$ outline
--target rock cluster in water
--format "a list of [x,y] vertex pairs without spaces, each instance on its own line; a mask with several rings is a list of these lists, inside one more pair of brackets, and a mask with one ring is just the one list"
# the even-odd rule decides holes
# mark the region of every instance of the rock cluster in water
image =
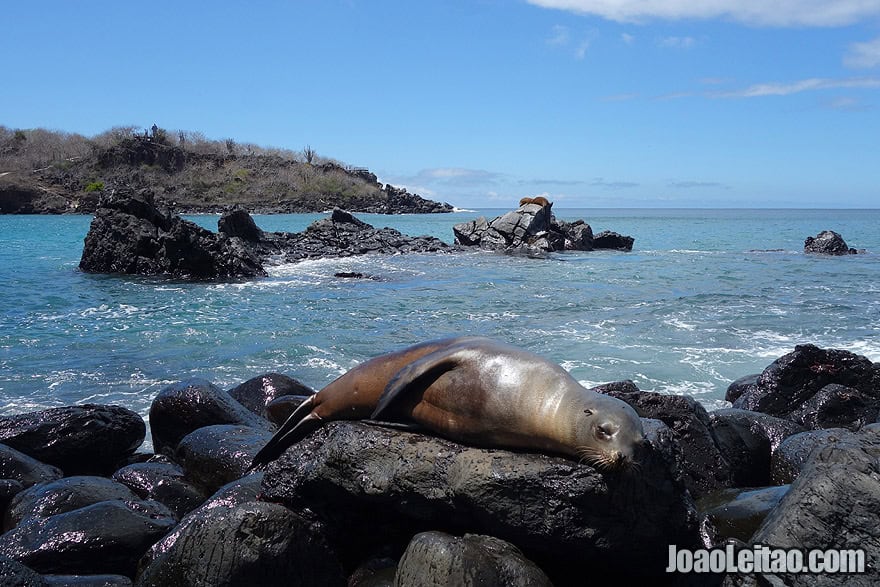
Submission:
[[[848,578],[871,584],[880,570],[880,365],[847,351],[801,345],[757,374],[732,382],[726,395],[735,407],[708,412],[690,397],[645,392],[627,380],[595,388],[629,402],[642,416],[649,444],[637,470],[608,474],[559,456],[469,447],[448,440],[367,422],[331,422],[289,449],[263,472],[248,472],[250,461],[294,407],[313,391],[295,380],[275,372],[259,376],[227,392],[197,378],[166,387],[155,397],[149,412],[154,453],[135,453],[145,436],[145,424],[138,414],[116,406],[82,405],[0,418],[0,507],[4,512],[0,549],[0,578],[17,585],[74,584],[129,585],[280,585],[463,584],[470,580],[496,585],[582,585],[586,574],[670,579],[664,572],[669,544],[693,548],[726,545],[865,550],[868,574]],[[785,584],[813,584],[816,576],[781,576]]]
[[479,247],[483,249],[518,253],[535,254],[569,250],[586,251],[597,249],[633,250],[634,238],[607,231],[594,235],[590,226],[581,219],[571,223],[557,220],[551,213],[552,204],[543,199],[539,202],[526,198],[517,210],[511,211],[490,221],[484,217],[454,226],[455,243],[459,245]]
[[820,254],[838,256],[843,255],[856,254],[860,252],[857,249],[849,247],[844,240],[841,235],[834,231],[824,230],[814,237],[810,236],[805,239],[804,246],[804,252],[810,254]]
[[376,229],[339,209],[334,210],[330,217],[316,222],[300,233],[271,233],[260,230],[246,211],[236,208],[228,211],[219,220],[219,232],[214,233],[175,215],[162,212],[156,207],[151,192],[143,191],[136,194],[119,192],[102,199],[85,240],[80,266],[84,272],[150,275],[165,275],[173,277],[205,279],[266,276],[264,265],[268,262],[286,262],[319,257],[338,257],[369,253],[433,252],[446,250],[450,247],[438,239],[426,236],[410,237],[390,228]]

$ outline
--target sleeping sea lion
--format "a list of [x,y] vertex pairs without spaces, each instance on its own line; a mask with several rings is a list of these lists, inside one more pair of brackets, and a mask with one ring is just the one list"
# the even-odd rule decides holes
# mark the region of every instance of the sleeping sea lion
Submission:
[[447,438],[476,446],[532,449],[564,454],[604,469],[623,468],[633,463],[644,436],[641,420],[632,407],[621,400],[586,389],[560,366],[530,352],[482,337],[459,337],[428,342],[374,358],[352,369],[312,396],[296,409],[265,447],[255,456],[251,468],[266,464],[328,420],[363,419],[369,418],[414,423]]

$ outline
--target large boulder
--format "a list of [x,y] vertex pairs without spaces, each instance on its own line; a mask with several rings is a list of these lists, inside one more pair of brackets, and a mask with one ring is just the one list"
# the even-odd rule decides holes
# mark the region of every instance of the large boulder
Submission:
[[152,402],[149,415],[154,449],[157,453],[173,453],[182,438],[197,429],[207,426],[222,424],[234,424],[271,430],[272,426],[269,422],[253,413],[226,392],[205,380],[196,378],[170,385],[159,392]]
[[631,405],[641,417],[660,420],[668,426],[675,441],[679,445],[681,461],[679,465],[684,475],[685,484],[695,498],[718,489],[732,486],[730,464],[720,450],[711,429],[711,420],[705,408],[690,396],[667,395],[654,392],[632,391],[631,382],[621,382],[622,386],[607,385],[598,387],[593,389],[622,400]]
[[126,486],[108,478],[92,476],[72,476],[36,485],[19,493],[12,501],[4,516],[4,530],[9,530],[31,518],[46,518],[50,516],[67,512],[100,502],[110,500],[137,501],[139,497]]
[[706,549],[720,545],[730,539],[748,542],[769,514],[778,504],[791,487],[787,485],[752,488],[735,488],[723,489],[703,497],[696,504],[703,514],[701,525],[701,532]]
[[467,534],[462,537],[457,537],[441,532],[432,531],[418,534],[410,542],[399,563],[394,584],[403,587],[429,587],[447,585],[502,585],[508,587],[551,587],[552,583],[544,572],[527,559],[515,546],[493,537]]
[[130,489],[141,498],[155,500],[167,506],[175,515],[179,519],[203,503],[207,497],[203,490],[198,487],[186,478],[183,468],[174,463],[156,462],[132,463],[120,469],[113,474],[112,478]]
[[597,248],[611,248],[621,250],[631,250],[634,239],[605,231],[594,237],[591,227],[582,220],[571,222],[557,221],[551,212],[551,204],[526,198],[518,209],[506,213],[490,221],[483,217],[467,222],[454,225],[453,230],[456,245],[475,246],[488,250],[533,254],[543,254],[554,251],[573,250],[588,251]]
[[145,439],[146,427],[144,421],[137,413],[122,407],[109,405],[83,404],[83,405],[54,408],[12,416],[0,417],[0,442],[45,463],[59,467],[66,475],[87,474],[108,474],[115,470],[119,462],[137,449]]
[[[864,554],[866,575],[845,576],[847,585],[876,585],[880,566],[880,425],[870,425],[859,433],[855,442],[844,445],[834,444],[815,450],[788,492],[752,538],[752,543],[777,548],[795,548],[803,552],[813,549],[827,550],[832,549],[861,550]],[[842,585],[844,577],[833,575],[777,574],[776,581],[786,585]]]
[[[873,409],[880,406],[880,365],[875,365],[867,358],[845,350],[821,348],[811,344],[797,345],[793,351],[777,359],[763,371],[752,388],[745,391],[733,403],[733,407],[766,413],[774,416],[791,419],[793,414],[807,427],[819,426],[828,418],[836,418],[835,407],[847,403],[846,397],[817,398],[815,404],[816,408],[828,407],[828,415],[814,418],[800,409],[829,384],[837,384],[859,391],[860,410],[866,407]],[[834,395],[832,389],[827,395]]]
[[439,438],[358,422],[331,422],[300,442],[268,466],[264,476],[262,498],[294,508],[308,507],[335,529],[347,552],[367,554],[374,550],[377,536],[383,536],[387,542],[406,541],[416,532],[431,529],[457,534],[479,533],[507,540],[556,579],[587,564],[592,568],[624,569],[634,574],[662,573],[669,544],[695,544],[697,540],[695,510],[684,488],[674,480],[664,461],[647,445],[638,469],[609,474],[561,457],[468,447]]
[[840,428],[830,428],[826,429],[806,431],[789,436],[776,448],[772,451],[771,460],[771,481],[776,484],[788,484],[795,480],[808,461],[811,454],[818,447],[823,447],[832,445],[852,448],[857,436],[848,430]]
[[804,244],[804,252],[810,254],[836,255],[834,256],[853,254],[859,253],[856,249],[849,247],[841,236],[836,231],[824,230],[814,237],[812,236],[806,238]]
[[158,552],[138,575],[136,585],[143,587],[166,587],[172,585],[202,585],[215,587],[252,585],[281,587],[290,585],[324,587],[347,584],[341,567],[323,535],[320,526],[278,504],[255,502],[247,502],[228,508],[214,508],[197,517],[179,532],[177,539],[171,546]]
[[802,427],[794,422],[760,413],[732,408],[710,411],[710,427],[716,443],[725,459],[730,464],[732,485],[739,487],[759,487],[771,484],[771,455],[787,437],[804,431]]
[[263,237],[263,231],[259,229],[255,222],[248,212],[239,206],[236,206],[225,212],[218,221],[218,233],[226,235],[230,237],[239,237],[246,241],[257,242]]
[[147,549],[172,528],[176,521],[168,510],[156,502],[127,502],[112,499],[44,518],[30,518],[0,537],[0,555],[14,559],[41,573],[66,574],[91,574],[100,573],[119,574],[134,577],[137,562]]
[[116,273],[198,278],[202,279],[265,276],[265,272],[260,261],[242,240],[211,232],[179,217],[164,214],[155,207],[152,194],[148,192],[133,194],[129,192],[115,192],[109,197],[102,199],[85,239],[84,248],[79,266],[82,271],[90,273]]
[[267,429],[236,425],[214,425],[197,429],[182,439],[177,447],[175,457],[186,472],[186,476],[208,493],[214,492],[222,486],[243,476],[247,471],[255,455],[273,436]]
[[35,484],[53,480],[63,477],[63,472],[58,468],[41,462],[23,453],[0,443],[0,513],[4,510],[12,498],[20,491]]
[[279,373],[267,373],[252,378],[237,386],[229,391],[230,396],[259,416],[269,419],[267,408],[269,404],[280,397],[287,396],[308,396],[316,393],[312,389],[293,378]]

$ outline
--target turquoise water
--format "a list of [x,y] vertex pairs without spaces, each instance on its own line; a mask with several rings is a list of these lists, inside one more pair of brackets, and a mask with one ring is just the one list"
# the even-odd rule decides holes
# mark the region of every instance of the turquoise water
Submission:
[[[227,388],[268,370],[286,373],[317,389],[370,356],[432,338],[463,334],[486,334],[530,349],[560,363],[585,385],[632,378],[642,390],[691,394],[710,408],[722,406],[725,387],[734,378],[758,371],[801,342],[848,349],[880,362],[880,210],[557,210],[558,218],[587,220],[596,232],[607,228],[636,237],[633,252],[558,253],[545,260],[482,253],[379,256],[314,261],[271,267],[269,278],[225,283],[191,283],[153,278],[85,275],[76,269],[91,217],[0,216],[0,415],[84,402],[118,403],[147,415],[152,397],[167,383],[199,375]],[[448,215],[358,216],[376,226],[391,226],[409,234],[431,234],[451,243],[453,224],[479,216],[473,211]],[[867,255],[827,258],[802,255],[803,239],[824,229],[837,230],[851,246],[868,249]],[[297,231],[322,215],[256,216],[263,229]],[[357,271],[378,276],[381,280],[342,280],[332,277],[337,271]],[[216,215],[193,218],[206,227],[216,229]],[[504,210],[480,211],[491,218]]]

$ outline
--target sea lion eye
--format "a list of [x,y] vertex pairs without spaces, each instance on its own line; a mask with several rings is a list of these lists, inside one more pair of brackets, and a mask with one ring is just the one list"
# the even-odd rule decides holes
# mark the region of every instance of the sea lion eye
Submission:
[[592,409],[591,411],[588,407],[587,409],[583,409],[585,410],[583,411],[585,415],[590,416],[593,414]]

